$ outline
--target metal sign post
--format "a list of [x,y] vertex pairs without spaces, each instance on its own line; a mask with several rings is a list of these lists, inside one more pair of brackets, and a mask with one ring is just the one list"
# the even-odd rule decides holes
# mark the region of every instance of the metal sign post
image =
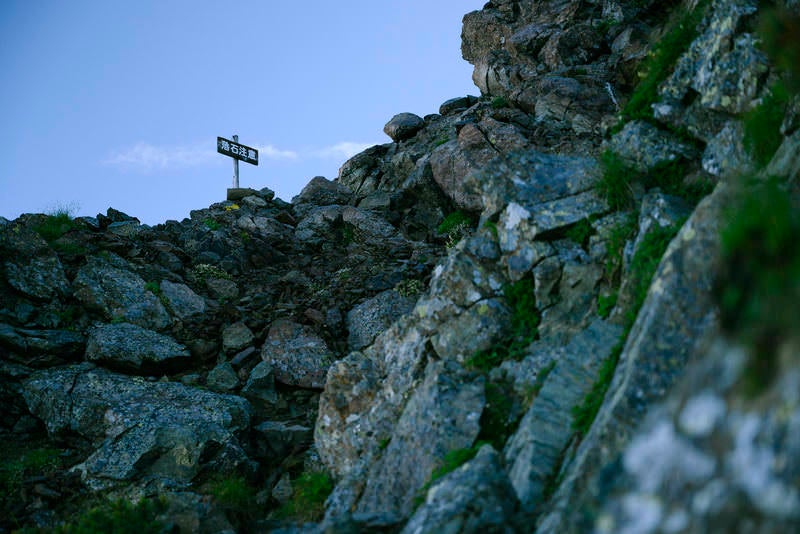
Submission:
[[[236,158],[233,158],[234,173],[233,180],[233,188],[239,188],[239,167],[238,162],[240,161]],[[238,135],[233,135],[233,141],[238,143]]]
[[239,160],[258,166],[258,150],[238,143],[238,135],[233,135],[231,140],[221,137],[217,137],[217,152],[233,158],[234,171],[233,182],[233,189],[239,189]]

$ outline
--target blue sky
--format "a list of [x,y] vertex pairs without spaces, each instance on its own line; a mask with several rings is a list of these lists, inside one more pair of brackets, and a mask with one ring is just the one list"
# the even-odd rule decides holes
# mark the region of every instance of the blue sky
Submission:
[[445,99],[479,92],[471,82],[471,67],[460,56],[461,19],[465,13],[482,7],[484,0],[321,1],[290,2],[266,1],[32,1],[4,0],[0,7],[0,215],[12,219],[25,212],[46,212],[68,207],[80,215],[96,215],[111,206],[151,224],[187,217],[190,211],[223,200],[232,180],[232,159],[216,153],[216,137],[239,134],[241,143],[259,148],[259,166],[240,164],[240,186],[257,188],[269,187],[287,202],[315,175],[335,179],[340,165],[352,154],[374,144],[389,142],[381,128],[396,112],[434,113]]

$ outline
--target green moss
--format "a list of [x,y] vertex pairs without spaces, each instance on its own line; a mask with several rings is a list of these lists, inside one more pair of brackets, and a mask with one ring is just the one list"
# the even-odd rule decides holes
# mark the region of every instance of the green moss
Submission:
[[38,475],[46,475],[54,472],[62,466],[60,456],[61,450],[45,447],[27,451],[4,446],[2,452],[3,456],[0,460],[0,503],[4,508],[7,504],[6,500],[12,499],[21,489],[23,480],[27,477]]
[[292,499],[282,506],[276,513],[277,517],[290,518],[308,522],[320,520],[324,513],[324,502],[333,490],[333,480],[328,474],[320,472],[305,472],[293,481],[293,492]]
[[692,11],[685,12],[681,15],[671,24],[669,29],[656,43],[643,64],[639,74],[641,79],[622,112],[623,119],[627,121],[638,119],[652,120],[652,110],[651,105],[658,100],[658,88],[671,72],[678,59],[688,48],[690,44],[698,35],[698,27],[709,4],[709,0],[699,0]]
[[58,208],[33,227],[34,231],[40,234],[44,240],[50,243],[61,237],[71,230],[78,226],[73,219],[71,210],[67,208]]
[[475,457],[484,443],[479,441],[472,447],[452,450],[447,453],[441,463],[443,464],[433,470],[428,481],[419,491],[415,500],[415,507],[417,507],[423,502],[428,491],[433,484],[438,480],[457,469]]
[[800,33],[800,15],[794,14],[783,8],[769,8],[761,11],[758,27],[758,33],[764,50],[769,56],[772,63],[785,74],[785,79],[791,93],[800,91],[800,42],[797,38]]
[[537,337],[540,318],[536,305],[533,279],[530,275],[512,284],[504,286],[504,295],[506,303],[512,313],[510,328],[508,334],[488,349],[477,353],[466,362],[467,366],[473,369],[486,372],[508,359],[518,360],[524,357],[526,347]]
[[465,225],[471,226],[473,221],[471,217],[461,210],[458,210],[447,215],[437,228],[437,234],[444,236],[450,234],[455,229],[460,226]]
[[206,227],[210,230],[214,231],[219,229],[220,227],[220,223],[214,219],[208,218],[203,221],[203,222]]
[[597,312],[598,316],[604,319],[608,318],[610,316],[611,312],[616,305],[618,297],[618,292],[614,290],[611,294],[607,295],[598,295],[597,306]]
[[595,233],[590,221],[588,218],[584,218],[571,226],[566,232],[566,237],[585,248],[588,246],[590,236]]
[[601,406],[612,379],[621,353],[624,346],[624,341],[620,341],[613,349],[609,357],[605,360],[601,366],[596,380],[591,390],[584,398],[580,404],[573,407],[572,412],[573,419],[572,424],[572,429],[580,436],[586,435],[594,420]]
[[774,179],[762,183],[747,183],[726,214],[725,222],[721,231],[723,268],[715,286],[715,295],[720,308],[720,317],[723,328],[741,342],[750,347],[752,357],[744,374],[744,387],[748,394],[756,395],[772,382],[778,367],[776,349],[782,341],[800,331],[800,321],[792,311],[800,298],[800,249],[797,245],[797,237],[800,233],[800,218],[788,195]]
[[150,281],[145,284],[145,290],[150,292],[157,296],[161,295],[161,289],[159,283],[154,281]]
[[508,101],[505,97],[501,96],[497,96],[491,99],[491,107],[494,109],[501,109],[509,106]]
[[783,137],[780,132],[780,128],[790,96],[785,86],[781,81],[771,87],[761,104],[746,114],[743,119],[744,137],[744,143],[745,147],[760,167],[766,166],[782,142]]
[[499,237],[497,225],[496,223],[490,220],[486,220],[488,221],[485,221],[483,227],[490,231],[495,239],[498,239]]
[[232,476],[217,479],[210,483],[209,490],[212,495],[219,506],[224,509],[231,518],[238,523],[254,516],[257,508],[256,503],[256,490],[243,476]]
[[171,527],[158,519],[158,515],[166,511],[167,506],[165,501],[150,499],[139,501],[136,505],[124,500],[114,501],[91,509],[72,522],[55,529],[57,534],[95,534],[104,533],[127,534],[160,534],[173,531]]
[[517,428],[521,414],[514,410],[515,399],[510,394],[511,389],[510,385],[487,382],[485,388],[485,406],[480,419],[480,427],[479,440],[490,443],[498,450],[502,450],[506,441]]

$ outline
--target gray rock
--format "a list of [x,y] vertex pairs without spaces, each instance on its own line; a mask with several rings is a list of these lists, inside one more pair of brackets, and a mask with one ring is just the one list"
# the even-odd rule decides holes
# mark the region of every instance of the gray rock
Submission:
[[269,242],[282,242],[290,239],[292,232],[292,228],[274,219],[269,217],[250,215],[242,215],[236,222],[236,226],[240,229],[260,237]]
[[6,324],[0,324],[0,345],[10,351],[6,356],[10,359],[15,360],[33,367],[41,367],[61,363],[65,360],[77,360],[83,355],[86,343],[84,336],[80,333],[66,330],[47,330],[16,328]]
[[208,372],[206,380],[206,384],[211,390],[222,392],[230,392],[239,386],[239,379],[237,373],[229,362],[221,362]]
[[425,123],[422,118],[412,113],[401,113],[394,116],[384,127],[384,131],[393,141],[397,142],[409,139],[415,135],[418,131],[424,127]]
[[372,466],[356,510],[360,513],[388,512],[406,516],[413,510],[413,503],[417,493],[428,480],[433,470],[441,465],[445,455],[452,450],[471,447],[480,429],[479,419],[484,406],[483,377],[470,376],[457,363],[442,361],[429,364],[422,384],[412,395],[391,436],[391,440],[381,456]]
[[69,285],[62,265],[56,254],[39,234],[22,224],[9,223],[0,227],[0,251],[5,269],[5,278],[13,288],[28,296],[38,300],[49,300],[60,296],[64,296],[68,293]]
[[740,122],[729,121],[724,126],[707,144],[704,150],[701,163],[704,170],[712,175],[724,178],[744,174],[753,169],[754,163],[745,151],[743,144],[743,131]]
[[275,389],[275,382],[273,370],[269,363],[262,361],[255,366],[250,373],[246,383],[242,390],[242,395],[250,399],[255,399],[272,404],[277,403],[277,393]]
[[279,464],[282,460],[295,451],[306,449],[313,441],[313,429],[302,425],[273,421],[266,421],[254,427],[253,430],[256,436],[256,440],[265,450],[265,454],[273,465]]
[[624,128],[612,137],[608,144],[608,148],[619,156],[629,165],[641,173],[646,173],[658,167],[680,159],[689,159],[694,155],[691,147],[681,142],[673,135],[661,130],[646,121],[632,121],[625,124]]
[[181,283],[174,283],[167,280],[163,280],[160,285],[161,293],[166,301],[166,303],[172,313],[181,320],[187,320],[206,312],[207,307],[204,299],[198,295],[186,285]]
[[309,388],[322,388],[325,383],[326,374],[333,360],[333,355],[323,340],[313,333],[310,328],[280,318],[271,325],[267,339],[262,349],[262,359],[272,366],[276,380],[285,384]]
[[190,354],[188,349],[171,338],[133,324],[121,323],[104,325],[91,329],[86,347],[86,356],[88,360],[129,372],[137,372],[158,374],[190,364]]
[[311,207],[307,210],[295,229],[295,238],[299,241],[314,245],[320,244],[330,240],[336,224],[341,224],[341,218],[345,207],[337,205],[329,205],[327,206]]
[[121,319],[147,329],[160,330],[166,328],[170,323],[170,317],[159,299],[151,292],[145,289],[145,282],[141,277],[130,270],[119,266],[125,264],[124,260],[112,256],[111,260],[94,257],[89,258],[86,265],[80,269],[73,283],[75,295],[87,308],[99,312],[108,320]]
[[219,278],[210,278],[205,280],[207,289],[213,298],[218,299],[232,300],[238,297],[239,293],[239,289],[236,283],[230,280]]
[[249,461],[239,446],[236,436],[249,426],[250,410],[248,402],[239,397],[215,394],[171,382],[151,382],[112,373],[85,364],[36,372],[23,382],[23,395],[30,411],[44,422],[50,435],[65,437],[78,434],[96,449],[77,469],[91,489],[102,489],[152,477],[169,479],[179,484],[189,483],[204,468],[222,475],[231,474],[238,468],[249,468]]
[[384,330],[393,322],[401,316],[413,310],[414,302],[411,298],[403,296],[393,290],[387,290],[357,305],[347,313],[346,321],[348,330],[348,346],[350,350],[360,350],[371,344],[377,335]]
[[596,483],[600,468],[618,455],[631,438],[634,426],[649,406],[663,398],[683,371],[685,363],[714,337],[717,330],[716,306],[711,295],[712,284],[720,264],[719,222],[729,190],[719,184],[713,194],[703,200],[669,246],[654,276],[646,299],[629,334],[604,402],[591,428],[572,457],[567,459],[568,467],[546,513],[539,523],[538,532],[570,532],[583,530],[578,523],[580,519],[563,512],[596,505],[599,488]]
[[315,206],[338,205],[345,205],[349,204],[353,194],[349,187],[340,182],[327,180],[325,177],[317,176],[312,179],[302,190],[299,194],[292,199],[292,203],[297,210],[297,205],[303,204],[307,204]]
[[746,398],[736,386],[747,371],[747,359],[753,356],[722,338],[716,338],[709,346],[703,358],[690,364],[684,376],[663,404],[654,407],[621,455],[621,470],[606,483],[602,509],[595,522],[597,532],[619,532],[638,524],[641,518],[626,503],[648,501],[649,521],[653,528],[668,532],[673,524],[682,526],[676,530],[718,532],[735,529],[746,521],[755,531],[778,532],[795,530],[800,523],[800,492],[790,473],[797,472],[800,449],[800,439],[783,439],[800,429],[800,410],[796,389],[800,376],[796,367],[787,368],[769,389],[769,394],[780,400],[774,404]]
[[452,532],[479,534],[487,532],[506,533],[516,532],[512,525],[517,503],[513,488],[505,474],[500,456],[490,445],[484,445],[473,459],[435,483],[427,492],[425,502],[419,507],[401,532],[405,534],[414,534]]
[[267,205],[267,201],[261,197],[260,193],[258,196],[254,195],[247,196],[242,199],[242,204],[247,207],[255,210],[265,208]]
[[478,352],[491,348],[507,331],[507,327],[511,320],[511,312],[501,299],[490,298],[478,301],[457,315],[441,324],[437,333],[432,336],[431,343],[438,356],[443,359],[452,359],[463,363]]
[[222,338],[223,350],[229,354],[236,353],[246,348],[252,344],[255,338],[253,332],[242,322],[240,321],[227,326],[222,333]]
[[519,428],[509,440],[503,452],[509,478],[525,512],[532,512],[541,501],[547,482],[556,476],[559,461],[574,432],[571,426],[573,418],[572,409],[581,403],[591,389],[601,364],[610,354],[622,333],[621,327],[597,320],[584,331],[578,334],[554,356],[555,366],[547,376],[543,386],[520,423]]
[[477,98],[470,96],[466,96],[464,97],[458,97],[449,99],[440,105],[439,112],[442,115],[448,115],[456,112],[465,110],[473,105],[477,102]]

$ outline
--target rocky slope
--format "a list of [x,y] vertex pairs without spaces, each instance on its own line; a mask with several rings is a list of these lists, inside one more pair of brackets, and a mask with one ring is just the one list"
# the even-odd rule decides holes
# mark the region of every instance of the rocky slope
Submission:
[[800,528],[800,367],[796,313],[800,260],[796,245],[800,136],[798,52],[791,39],[800,19],[796,1],[765,7],[749,0],[639,1],[497,0],[464,17],[462,51],[482,96],[450,99],[433,115],[398,114],[385,125],[392,142],[370,148],[344,164],[334,181],[317,176],[288,204],[267,189],[235,191],[229,200],[153,228],[113,209],[94,218],[56,214],[0,219],[0,353],[2,532],[19,528],[207,532],[730,532],[788,532]]

